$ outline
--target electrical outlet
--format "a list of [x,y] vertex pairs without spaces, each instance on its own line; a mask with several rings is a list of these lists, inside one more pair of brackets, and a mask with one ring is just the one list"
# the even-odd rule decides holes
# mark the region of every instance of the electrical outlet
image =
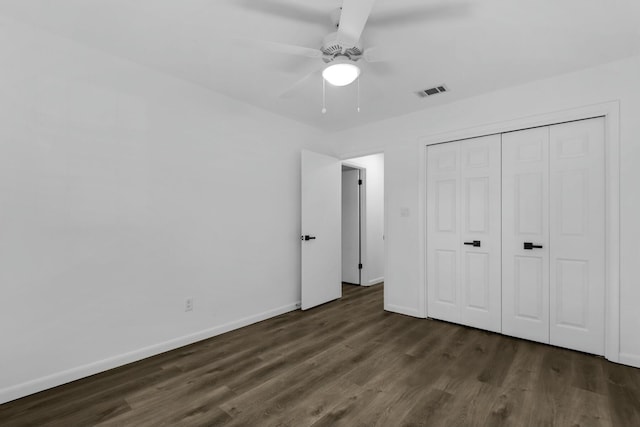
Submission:
[[193,311],[193,298],[191,297],[185,299],[185,312],[192,311]]

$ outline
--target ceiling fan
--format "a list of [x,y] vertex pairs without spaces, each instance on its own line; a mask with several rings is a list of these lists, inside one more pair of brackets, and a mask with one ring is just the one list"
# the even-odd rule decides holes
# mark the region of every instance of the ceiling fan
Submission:
[[[378,60],[373,54],[373,48],[364,49],[360,41],[361,35],[376,0],[343,0],[342,5],[331,12],[330,19],[337,30],[325,36],[320,49],[280,43],[256,40],[250,40],[251,43],[272,51],[312,58],[320,59],[316,68],[280,96],[283,97],[294,91],[304,82],[322,68],[322,75],[325,81],[334,86],[345,86],[351,84],[359,77],[361,70],[357,63],[361,60],[372,62]],[[292,5],[290,11],[296,12],[301,7]],[[287,6],[279,5],[283,9]]]
[[[331,21],[337,30],[325,36],[319,49],[314,48],[260,40],[247,40],[253,44],[272,51],[317,59],[319,64],[309,73],[280,95],[282,98],[293,92],[322,69],[323,80],[334,86],[346,86],[354,82],[360,76],[362,62],[370,63],[387,61],[389,58],[381,54],[381,49],[374,47],[364,47],[361,41],[361,36],[370,16],[375,0],[342,0],[342,5],[333,10],[330,15]],[[298,20],[305,20],[311,22],[321,22],[325,13],[300,4],[284,3],[278,0],[252,2],[244,0],[248,6],[266,13],[279,15]],[[422,20],[426,18],[458,11],[460,4],[449,5],[429,5],[390,13],[382,17],[378,17],[372,22],[375,26],[402,23]]]

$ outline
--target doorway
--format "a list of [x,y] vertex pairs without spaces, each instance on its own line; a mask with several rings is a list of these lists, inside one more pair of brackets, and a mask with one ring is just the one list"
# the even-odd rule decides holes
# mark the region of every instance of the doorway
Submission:
[[362,253],[362,216],[366,214],[366,209],[363,208],[362,190],[363,178],[366,172],[365,168],[354,167],[342,164],[342,217],[342,282],[346,284],[361,285]]
[[384,153],[348,159],[342,162],[342,283],[364,286],[370,286],[383,283],[384,277]]

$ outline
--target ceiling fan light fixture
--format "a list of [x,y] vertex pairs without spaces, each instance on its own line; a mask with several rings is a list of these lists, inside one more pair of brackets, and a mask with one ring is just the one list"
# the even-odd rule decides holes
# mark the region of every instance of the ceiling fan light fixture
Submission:
[[346,86],[354,82],[360,76],[360,68],[355,64],[348,62],[340,62],[328,65],[323,71],[322,76],[328,83],[334,86]]

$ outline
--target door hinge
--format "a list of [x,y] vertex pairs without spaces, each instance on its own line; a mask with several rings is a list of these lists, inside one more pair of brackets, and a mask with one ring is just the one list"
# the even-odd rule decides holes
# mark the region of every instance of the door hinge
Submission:
[[362,269],[363,268],[363,264],[359,263],[361,264],[358,264],[358,269]]
[[361,179],[358,180],[358,185],[362,185],[363,184],[363,180]]

